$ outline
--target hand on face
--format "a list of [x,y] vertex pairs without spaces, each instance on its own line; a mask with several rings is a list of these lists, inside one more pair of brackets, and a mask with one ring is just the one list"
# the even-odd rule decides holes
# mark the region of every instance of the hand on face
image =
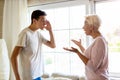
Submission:
[[44,26],[45,29],[49,31],[50,29],[51,31],[51,25],[49,21],[47,19],[46,22]]

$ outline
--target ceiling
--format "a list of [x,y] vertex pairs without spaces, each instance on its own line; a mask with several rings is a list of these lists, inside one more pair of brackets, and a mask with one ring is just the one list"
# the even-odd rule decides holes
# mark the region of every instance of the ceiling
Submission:
[[[56,3],[60,2],[73,1],[85,1],[83,0],[28,0],[28,6],[38,5],[43,4],[45,4]],[[109,1],[107,0],[87,0],[90,1]],[[116,1],[114,0],[108,0],[111,1]]]

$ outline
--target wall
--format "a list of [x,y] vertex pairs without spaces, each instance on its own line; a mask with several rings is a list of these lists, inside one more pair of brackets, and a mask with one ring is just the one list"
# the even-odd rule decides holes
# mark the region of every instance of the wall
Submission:
[[55,3],[67,1],[71,1],[69,0],[28,0],[28,6],[30,6],[41,5],[48,4]]
[[[45,0],[28,0],[28,6],[31,6],[41,4],[39,3],[44,4],[54,2],[55,2],[58,1],[56,2],[63,1],[68,1],[66,0],[49,0],[51,1],[47,0],[43,1]],[[3,13],[4,1],[6,0],[0,0],[0,38],[2,38],[2,32],[3,26],[2,28],[3,20]]]
[[0,0],[0,38],[2,38],[2,29],[3,17],[3,10],[4,4],[4,0]]

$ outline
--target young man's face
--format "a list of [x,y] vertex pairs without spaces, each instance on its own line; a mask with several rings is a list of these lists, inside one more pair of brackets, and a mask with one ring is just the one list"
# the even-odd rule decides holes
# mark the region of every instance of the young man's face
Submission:
[[37,21],[37,25],[42,31],[45,27],[46,23],[46,17],[44,16],[40,16],[38,20]]

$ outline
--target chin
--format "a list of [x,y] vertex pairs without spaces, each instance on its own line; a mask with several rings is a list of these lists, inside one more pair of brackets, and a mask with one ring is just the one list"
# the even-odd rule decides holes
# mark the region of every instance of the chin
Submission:
[[87,35],[88,35],[86,32],[84,33]]
[[42,30],[43,30],[43,28],[39,28]]
[[87,35],[91,35],[89,33],[85,33]]
[[44,29],[40,27],[39,29],[43,30]]

